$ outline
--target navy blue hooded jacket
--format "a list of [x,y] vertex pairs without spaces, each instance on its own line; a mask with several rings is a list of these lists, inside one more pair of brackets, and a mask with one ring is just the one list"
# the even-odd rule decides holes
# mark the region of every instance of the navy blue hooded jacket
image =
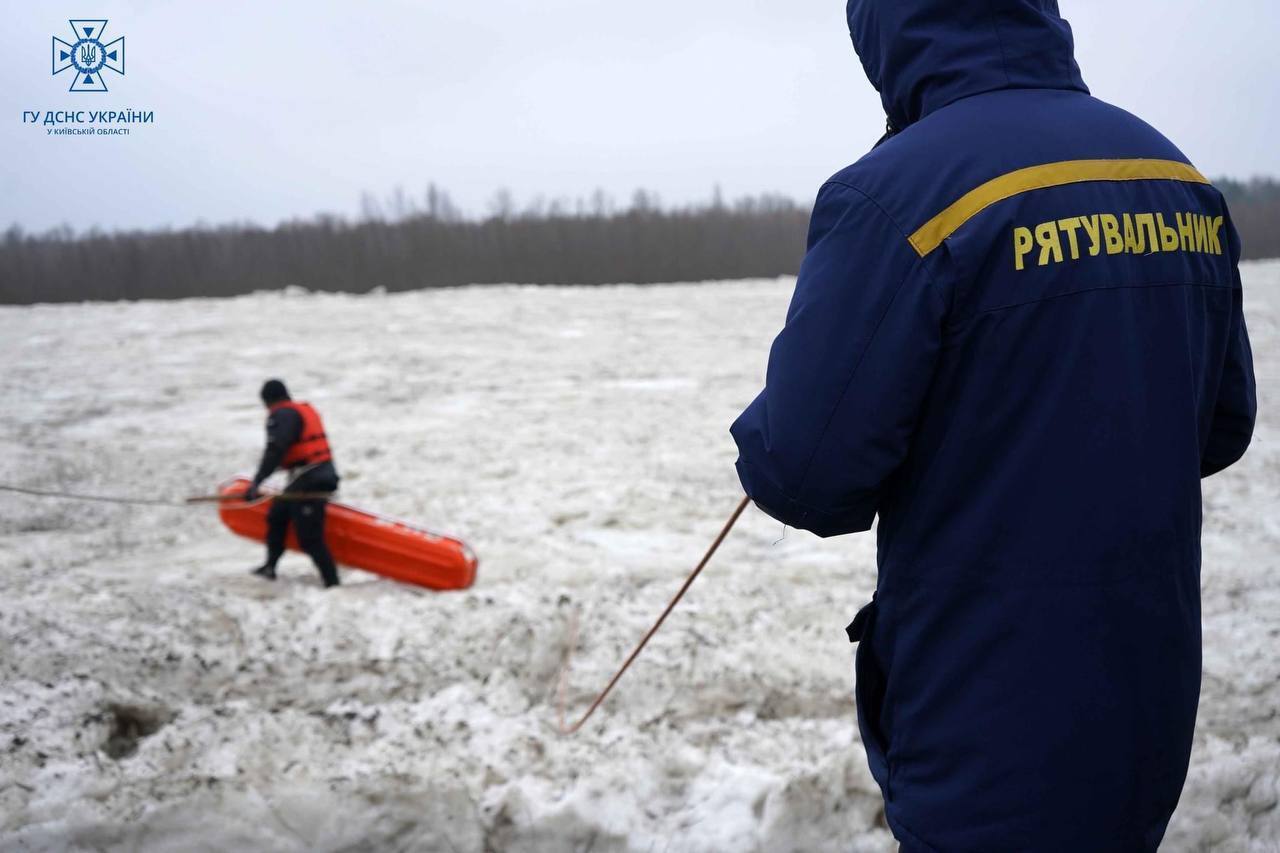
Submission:
[[1072,33],[1052,0],[851,0],[847,14],[856,49],[897,133],[822,186],[813,212],[808,248],[784,328],[772,346],[765,389],[733,425],[741,482],[758,507],[788,524],[826,536],[868,530],[878,514],[878,593],[849,628],[858,645],[857,692],[860,728],[891,827],[906,851],[1154,851],[1178,800],[1189,759],[1200,682],[1200,480],[1236,461],[1250,441],[1256,408],[1250,349],[1242,313],[1238,240],[1221,196],[1167,139],[1136,117],[1091,97],[1073,57]]

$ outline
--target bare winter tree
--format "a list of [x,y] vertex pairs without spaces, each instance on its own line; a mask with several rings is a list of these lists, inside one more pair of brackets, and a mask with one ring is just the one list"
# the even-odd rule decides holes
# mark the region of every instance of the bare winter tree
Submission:
[[515,202],[512,194],[508,188],[500,188],[494,195],[489,204],[489,212],[491,217],[502,221],[506,221],[512,218],[515,212]]

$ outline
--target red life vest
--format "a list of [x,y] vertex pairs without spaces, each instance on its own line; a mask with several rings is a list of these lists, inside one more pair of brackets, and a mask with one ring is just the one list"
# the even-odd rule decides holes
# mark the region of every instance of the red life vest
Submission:
[[293,468],[332,460],[332,453],[319,415],[311,405],[305,402],[285,401],[270,406],[269,412],[274,412],[287,408],[298,413],[302,421],[302,427],[298,438],[287,450],[281,463],[283,468]]

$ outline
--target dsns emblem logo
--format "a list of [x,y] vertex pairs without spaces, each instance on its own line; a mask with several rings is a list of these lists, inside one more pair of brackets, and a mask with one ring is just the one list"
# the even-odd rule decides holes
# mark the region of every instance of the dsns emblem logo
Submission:
[[102,34],[108,24],[106,19],[98,20],[70,19],[70,24],[75,37],[73,44],[54,36],[52,42],[52,73],[56,75],[70,69],[74,70],[69,92],[108,92],[102,72],[106,68],[122,75],[125,73],[124,58],[124,36],[103,44]]

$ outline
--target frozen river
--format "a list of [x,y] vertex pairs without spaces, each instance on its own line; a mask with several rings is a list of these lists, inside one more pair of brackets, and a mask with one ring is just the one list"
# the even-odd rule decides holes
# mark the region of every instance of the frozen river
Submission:
[[[872,536],[819,540],[752,511],[603,710],[573,739],[555,730],[555,676],[577,612],[580,623],[569,697],[579,711],[660,609],[740,497],[727,425],[760,387],[768,344],[783,320],[790,280],[645,287],[556,288],[494,287],[363,296],[280,293],[219,300],[0,308],[0,484],[181,499],[257,462],[263,417],[255,392],[273,374],[324,413],[348,501],[462,536],[481,556],[478,584],[466,593],[432,594],[349,570],[344,589],[326,595],[306,558],[289,555],[274,586],[249,577],[261,549],[224,531],[211,509],[135,508],[0,495],[0,845],[2,850],[292,850],[889,851],[893,848],[857,737],[852,702],[852,650],[841,630],[875,585]],[[1280,262],[1245,268],[1246,311],[1256,353],[1263,415],[1245,462],[1205,483],[1203,695],[1190,778],[1164,850],[1262,853],[1280,846],[1280,414]]]

